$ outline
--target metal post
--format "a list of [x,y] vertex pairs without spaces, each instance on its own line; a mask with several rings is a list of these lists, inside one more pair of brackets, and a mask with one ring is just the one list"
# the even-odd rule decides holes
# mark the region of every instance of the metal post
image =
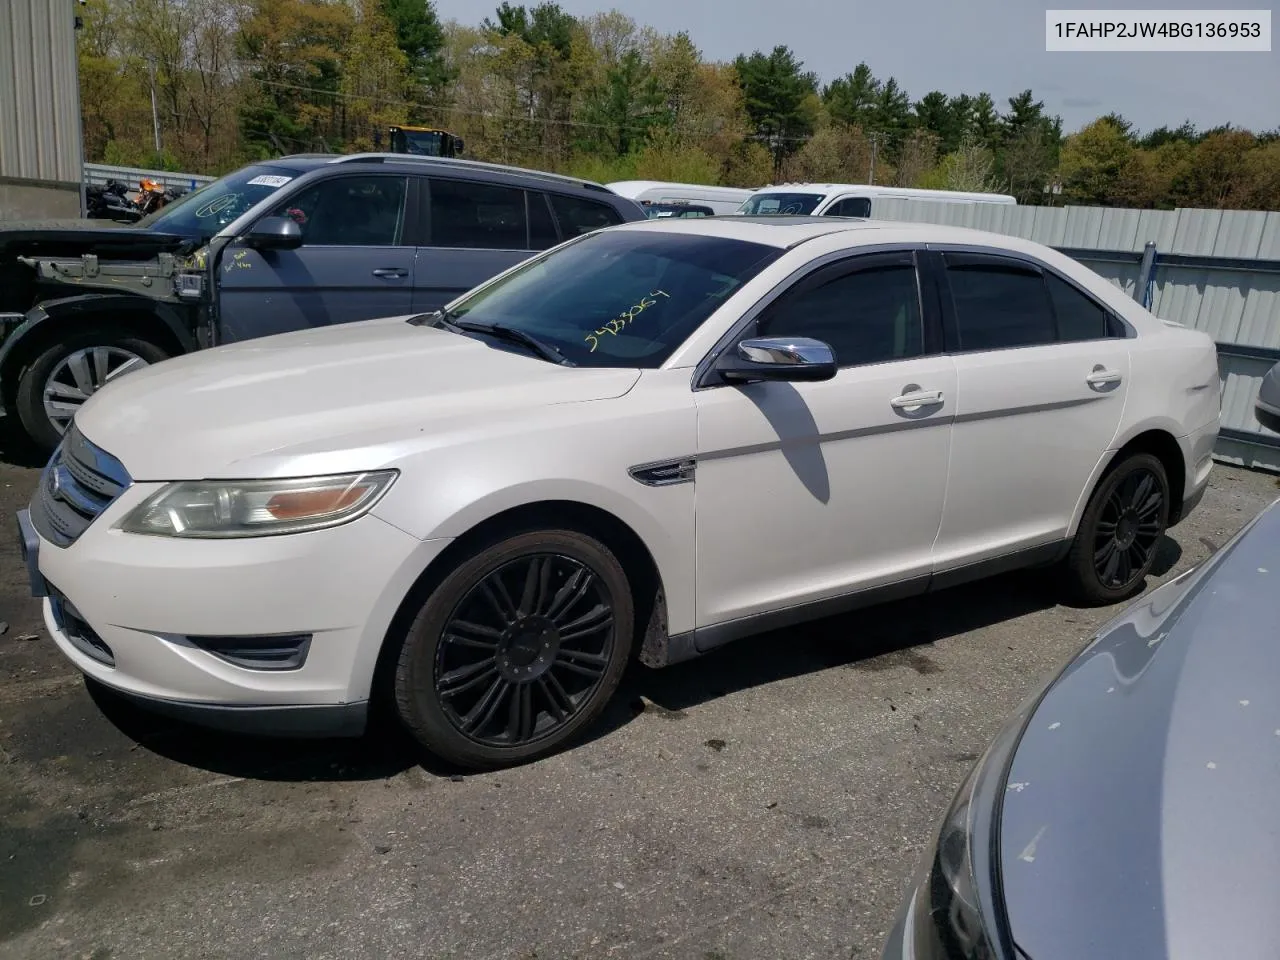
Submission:
[[162,150],[155,87],[155,68],[154,61],[149,61],[151,107],[153,115],[153,122],[155,149],[158,156]]
[[1133,297],[1146,309],[1150,309],[1153,302],[1153,293],[1154,275],[1157,257],[1156,243],[1149,241],[1145,244],[1143,254],[1135,284]]

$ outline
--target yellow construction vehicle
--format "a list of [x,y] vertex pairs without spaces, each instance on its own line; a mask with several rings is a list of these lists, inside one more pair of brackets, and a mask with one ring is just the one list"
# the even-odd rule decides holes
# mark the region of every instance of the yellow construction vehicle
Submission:
[[464,141],[452,133],[439,129],[405,125],[391,125],[390,130],[390,152],[424,156],[457,157],[463,153]]

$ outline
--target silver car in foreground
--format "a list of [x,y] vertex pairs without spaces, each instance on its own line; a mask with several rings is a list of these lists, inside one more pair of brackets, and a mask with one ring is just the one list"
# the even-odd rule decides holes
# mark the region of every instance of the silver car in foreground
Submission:
[[1085,650],[1016,712],[966,778],[943,821],[885,947],[884,960],[975,958],[986,960],[1080,960],[1084,958],[1275,958],[1280,940],[1280,840],[1276,814],[1280,793],[1280,499],[1205,562],[1152,592],[1101,628]]

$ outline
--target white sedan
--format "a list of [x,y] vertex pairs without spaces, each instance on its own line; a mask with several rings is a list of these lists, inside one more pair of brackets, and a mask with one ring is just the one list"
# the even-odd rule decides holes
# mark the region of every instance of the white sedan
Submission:
[[1219,419],[1218,366],[1210,337],[1157,319],[1096,274],[1049,248],[1013,238],[946,227],[801,217],[732,218],[629,224],[580,237],[515,267],[431,315],[324,327],[177,357],[115,382],[84,405],[19,520],[32,581],[54,641],[84,674],[158,709],[220,726],[281,734],[358,734],[381,697],[429,751],[456,764],[488,768],[541,756],[573,739],[599,714],[633,655],[653,667],[684,660],[745,635],[1022,566],[1059,564],[1062,584],[1084,601],[1109,604],[1141,591],[1162,534],[1194,506],[1207,484]]

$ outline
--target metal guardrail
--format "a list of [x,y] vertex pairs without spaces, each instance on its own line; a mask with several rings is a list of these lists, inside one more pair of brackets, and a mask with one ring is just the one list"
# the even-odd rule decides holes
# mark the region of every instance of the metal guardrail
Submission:
[[166,188],[174,187],[184,190],[193,190],[217,179],[210,176],[179,172],[161,171],[110,165],[85,163],[83,177],[85,185],[104,185],[111,180],[118,180],[131,189],[136,189],[140,180],[149,179],[158,181]]

